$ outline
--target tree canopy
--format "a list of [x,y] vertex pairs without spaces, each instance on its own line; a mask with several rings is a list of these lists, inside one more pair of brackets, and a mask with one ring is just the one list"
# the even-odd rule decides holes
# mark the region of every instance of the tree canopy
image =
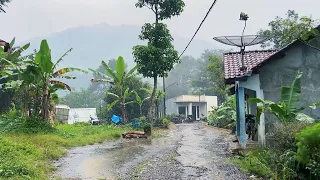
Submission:
[[264,48],[270,47],[274,49],[278,49],[283,47],[289,44],[299,38],[306,35],[307,32],[315,33],[314,30],[317,21],[312,19],[312,17],[303,16],[299,16],[294,10],[288,10],[286,18],[283,18],[278,16],[268,24],[270,28],[271,29],[263,30],[262,29],[257,33],[260,35],[271,36],[272,38],[268,41],[264,43],[262,43],[261,47]]
[[12,1],[10,0],[0,0],[0,13],[6,13],[6,11],[4,9],[5,6],[8,6],[6,5]]
[[153,116],[154,104],[157,88],[157,78],[166,76],[168,72],[172,69],[175,63],[179,62],[178,53],[174,48],[172,44],[173,39],[167,27],[164,23],[158,22],[163,20],[172,18],[173,16],[177,16],[181,14],[185,5],[183,0],[163,0],[159,1],[149,0],[138,0],[135,6],[140,8],[145,7],[149,8],[155,15],[155,23],[147,23],[143,25],[141,33],[138,38],[149,43],[146,45],[138,45],[133,47],[133,54],[135,61],[138,65],[138,72],[142,74],[144,77],[148,77],[153,78],[154,84],[153,91],[150,98],[148,114],[148,120],[152,122]]

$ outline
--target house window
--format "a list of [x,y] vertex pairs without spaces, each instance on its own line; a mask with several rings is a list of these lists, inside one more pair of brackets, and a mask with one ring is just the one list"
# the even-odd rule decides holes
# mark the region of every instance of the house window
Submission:
[[179,115],[186,115],[186,107],[184,106],[180,106],[178,110]]

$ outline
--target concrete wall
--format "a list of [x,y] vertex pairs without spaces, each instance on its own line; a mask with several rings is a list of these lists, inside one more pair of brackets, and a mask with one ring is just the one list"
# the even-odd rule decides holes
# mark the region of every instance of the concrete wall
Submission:
[[[256,74],[249,77],[248,77],[247,81],[241,82],[239,82],[240,87],[244,87],[245,89],[245,93],[251,97],[256,97],[262,99],[264,99],[264,92],[261,87],[260,78],[261,80],[261,74]],[[259,144],[264,145],[265,145],[265,116],[263,113],[260,117],[260,123],[258,129],[258,138]],[[256,104],[250,104],[249,106],[250,110],[249,110],[251,114],[256,115]],[[249,91],[247,90],[246,92],[246,89],[249,89]],[[254,91],[255,93],[252,92]]]
[[218,101],[217,96],[205,96],[205,100],[207,103],[207,107],[206,112],[208,112],[212,110],[214,108],[212,107],[217,107],[218,105]]
[[[270,61],[264,66],[260,67],[260,79],[261,89],[263,89],[264,97],[267,100],[278,102],[280,100],[281,86],[290,86],[295,77],[297,71],[299,70],[303,72],[302,82],[302,86],[301,105],[306,105],[311,103],[320,101],[320,80],[319,82],[320,74],[320,52],[316,50],[310,48],[306,46],[301,43],[297,43],[290,48],[285,52],[286,56],[282,58],[275,59]],[[266,132],[272,129],[273,124],[277,122],[276,118],[270,113],[265,113],[266,128]],[[316,119],[320,119],[320,109],[314,110],[307,109],[305,113]]]
[[178,114],[178,107],[176,103],[175,102],[175,98],[171,98],[171,99],[166,100],[166,114],[170,115],[171,114]]

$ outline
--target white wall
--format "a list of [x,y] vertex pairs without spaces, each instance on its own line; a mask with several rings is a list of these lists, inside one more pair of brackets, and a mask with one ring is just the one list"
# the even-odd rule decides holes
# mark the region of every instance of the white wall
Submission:
[[[242,87],[256,91],[256,97],[262,99],[264,99],[263,91],[261,88],[260,83],[260,79],[259,74],[256,74],[247,78],[247,81],[243,82],[239,82],[240,87]],[[261,145],[265,145],[265,123],[264,114],[262,114],[260,118],[260,124],[258,128],[258,140]]]
[[73,124],[77,122],[89,122],[90,118],[90,114],[95,120],[97,117],[96,112],[96,108],[71,108],[69,112],[68,124]]
[[210,112],[213,108],[213,107],[217,107],[218,105],[218,101],[217,96],[205,96],[205,100],[207,103],[207,108],[206,112]]
[[[187,108],[190,116],[192,113],[192,106],[199,106],[200,110],[200,111],[199,117],[201,118],[202,117],[201,114],[204,114],[206,118],[208,116],[208,112],[212,110],[213,107],[217,107],[218,105],[218,103],[217,96],[200,96],[200,101],[202,101],[203,102],[198,102],[199,100],[199,96],[195,96],[189,95],[187,96],[180,96],[176,98],[173,98],[166,100],[166,113],[169,114],[178,114],[178,108],[182,106]],[[180,99],[181,100],[187,100],[186,98],[188,98],[188,100],[192,99],[191,97],[194,97],[193,100],[195,100],[195,102],[182,102],[174,103]]]

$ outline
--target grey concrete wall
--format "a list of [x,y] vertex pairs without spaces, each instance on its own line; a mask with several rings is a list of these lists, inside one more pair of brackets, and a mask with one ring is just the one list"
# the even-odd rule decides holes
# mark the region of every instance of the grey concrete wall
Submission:
[[[320,101],[320,52],[316,50],[310,48],[306,46],[301,43],[297,43],[286,51],[286,55],[285,57],[272,60],[267,64],[260,69],[260,78],[261,88],[264,92],[264,99],[277,102],[280,100],[281,86],[290,86],[293,81],[298,70],[303,71],[302,82],[302,90],[301,101],[300,105],[303,106],[311,103]],[[265,113],[266,127],[266,131],[268,131],[276,121],[276,118],[270,113]],[[304,112],[313,118],[320,119],[320,109],[312,110],[308,109]]]

